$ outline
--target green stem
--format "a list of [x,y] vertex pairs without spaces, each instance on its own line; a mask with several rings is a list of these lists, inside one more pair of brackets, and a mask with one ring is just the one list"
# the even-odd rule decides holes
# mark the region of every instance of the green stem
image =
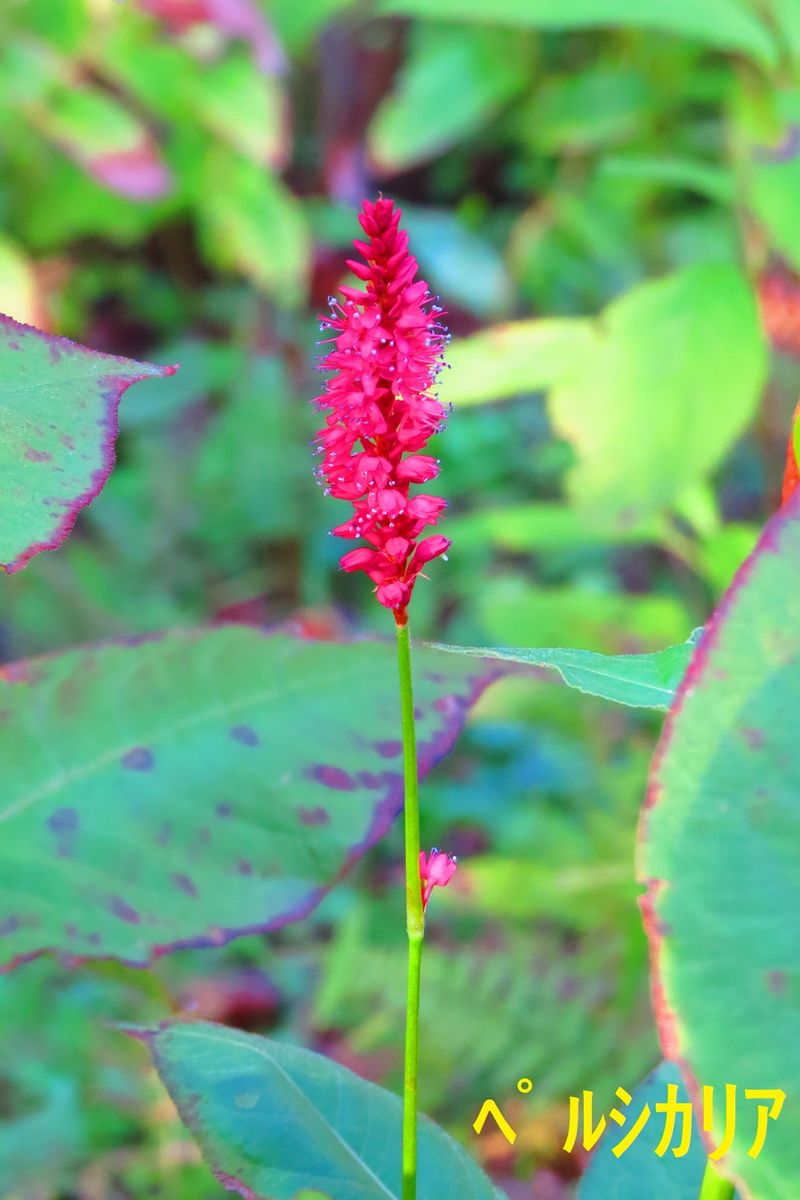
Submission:
[[708,1159],[698,1200],[733,1200],[735,1193],[734,1185],[721,1177],[717,1172],[712,1162]]
[[408,967],[403,1102],[402,1173],[402,1200],[416,1200],[418,1103],[417,1097],[420,979],[424,924],[419,865],[420,844],[418,777],[410,644],[408,624],[397,624],[397,635],[402,723],[405,798],[404,809],[406,900],[406,922],[408,938]]

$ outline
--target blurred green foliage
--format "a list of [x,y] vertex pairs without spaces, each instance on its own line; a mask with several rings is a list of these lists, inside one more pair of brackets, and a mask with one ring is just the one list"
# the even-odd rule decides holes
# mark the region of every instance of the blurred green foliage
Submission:
[[[314,634],[388,629],[362,580],[337,573],[336,504],[323,500],[311,477],[317,314],[340,282],[359,200],[381,189],[401,202],[421,268],[447,309],[455,339],[442,393],[454,410],[438,445],[453,553],[415,593],[415,635],[471,645],[572,646],[608,653],[653,650],[684,640],[705,619],[775,505],[799,370],[790,354],[768,356],[756,299],[765,272],[781,272],[792,321],[800,259],[800,23],[793,0],[689,0],[649,6],[630,0],[217,0],[9,0],[0,7],[0,309],[100,349],[183,365],[174,380],[139,384],[123,404],[117,469],[64,548],[1,582],[0,653],[5,661],[73,644],[218,619],[248,619]],[[426,1107],[463,1139],[484,1096],[509,1099],[524,1130],[515,1149],[475,1141],[513,1197],[537,1165],[562,1197],[582,1164],[560,1152],[566,1099],[575,1089],[629,1087],[657,1060],[632,866],[635,820],[658,721],[555,687],[509,681],[482,702],[470,731],[425,787],[424,839],[474,859],[474,892],[432,909],[425,1015]],[[137,1048],[107,1024],[192,1011],[314,1045],[370,1077],[397,1084],[402,924],[396,831],[303,926],[216,952],[183,952],[143,973],[38,961],[0,982],[0,1029],[13,1053],[0,1070],[0,1194],[15,1200],[220,1197]],[[514,1095],[520,1074],[537,1081],[530,1102]]]

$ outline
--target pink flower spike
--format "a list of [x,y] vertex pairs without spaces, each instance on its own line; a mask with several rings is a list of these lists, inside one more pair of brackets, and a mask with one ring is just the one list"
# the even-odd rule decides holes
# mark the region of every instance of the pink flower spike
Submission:
[[421,881],[423,909],[425,909],[432,891],[435,886],[445,887],[454,875],[457,867],[457,858],[439,851],[434,847],[427,857],[424,852],[420,852],[420,877]]
[[436,478],[439,460],[420,452],[444,423],[444,409],[432,393],[448,336],[441,323],[442,310],[433,303],[426,282],[415,279],[418,263],[408,251],[408,235],[399,228],[401,213],[391,200],[381,198],[375,202],[365,201],[359,219],[367,239],[353,242],[364,263],[350,258],[346,264],[365,288],[340,287],[341,302],[331,298],[329,316],[322,321],[331,348],[319,366],[332,374],[313,403],[317,409],[326,413],[326,425],[316,436],[317,453],[324,455],[316,474],[324,478],[327,494],[352,502],[355,514],[332,531],[343,538],[363,538],[377,553],[354,549],[340,561],[344,571],[364,570],[376,586],[377,601],[393,611],[398,626],[407,623],[406,609],[422,565],[443,553],[449,543],[441,536],[418,543],[425,526],[436,524],[446,501],[427,495],[409,496],[410,488]]

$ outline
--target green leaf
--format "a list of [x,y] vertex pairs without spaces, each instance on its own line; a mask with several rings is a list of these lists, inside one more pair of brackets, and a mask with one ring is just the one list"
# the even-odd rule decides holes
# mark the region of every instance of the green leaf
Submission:
[[575,368],[575,364],[593,345],[592,323],[583,320],[554,318],[521,321],[497,326],[453,343],[446,355],[451,368],[441,379],[440,398],[444,404],[469,405],[502,399],[551,387]]
[[[512,290],[510,278],[502,257],[486,237],[469,229],[457,215],[447,211],[404,206],[404,220],[422,272],[434,290],[448,297],[448,303],[456,304],[485,320],[501,317],[510,307]],[[475,286],[475,279],[480,279],[480,287]]]
[[668,4],[650,4],[635,0],[496,0],[490,5],[483,0],[379,0],[378,11],[442,20],[459,20],[551,30],[586,29],[612,27],[651,29],[691,37],[709,45],[732,51],[739,51],[766,65],[776,63],[777,49],[767,29],[736,0],[673,0]]
[[[127,9],[128,19],[108,23],[101,45],[87,41],[87,50],[94,55],[94,68],[111,80],[118,89],[135,100],[140,108],[159,118],[162,127],[171,131],[170,143],[179,128],[197,120],[193,107],[198,101],[205,71],[212,71],[212,63],[200,62],[179,44],[160,35],[155,36],[150,21],[135,17]],[[183,184],[179,174],[177,184]]]
[[0,234],[0,313],[6,313],[16,320],[30,324],[40,318],[42,298],[32,261],[19,245]]
[[25,9],[25,24],[26,28],[64,53],[79,55],[86,36],[91,28],[92,18],[91,14],[81,0],[65,0],[54,9],[46,0],[30,0]]
[[698,568],[711,589],[715,601],[726,591],[736,572],[742,563],[750,554],[757,543],[760,531],[756,524],[732,523],[723,524],[716,530],[706,535],[698,545]]
[[795,60],[800,60],[800,10],[794,0],[770,0],[769,8],[771,16],[787,49]]
[[281,165],[286,156],[288,131],[283,90],[275,76],[264,74],[247,54],[228,54],[214,64],[208,64],[192,78],[188,92],[196,118],[217,136],[258,164]]
[[612,64],[600,62],[596,67],[585,66],[580,72],[571,71],[563,75],[550,72],[528,101],[523,119],[525,136],[536,150],[544,154],[583,151],[628,138],[639,128],[653,106],[653,99],[642,71],[622,70],[618,61]]
[[83,1149],[84,1124],[74,1083],[66,1079],[47,1076],[40,1065],[28,1060],[18,1064],[10,1078],[4,1073],[0,1077],[0,1092],[3,1098],[3,1111],[0,1123],[0,1188],[4,1197],[20,1195],[22,1188],[31,1188],[30,1194],[49,1185],[58,1190],[58,1184],[67,1182],[64,1178],[65,1167],[73,1163]]
[[[82,238],[102,238],[114,246],[130,246],[147,237],[158,222],[168,203],[144,204],[102,185],[67,157],[49,154],[43,155],[37,149],[37,159],[31,165],[42,183],[26,195],[25,203],[18,213],[21,235],[27,245],[39,253],[59,254],[66,244]],[[60,202],[55,206],[51,198],[56,194]]]
[[189,336],[159,346],[159,357],[180,363],[180,370],[168,389],[162,388],[158,380],[145,380],[137,387],[134,405],[125,405],[120,414],[120,426],[123,433],[156,430],[163,434],[193,405],[202,405],[212,395],[226,392],[232,381],[245,375],[249,357],[244,348],[229,341],[215,341]]
[[486,123],[496,111],[525,86],[527,79],[525,41],[505,30],[421,25],[415,27],[408,58],[400,71],[395,89],[380,103],[368,131],[368,149],[378,170],[395,172],[440,153]]
[[[799,496],[771,521],[719,606],[698,647],[657,751],[641,826],[640,880],[648,886],[642,901],[651,946],[657,1014],[664,1053],[679,1060],[693,1091],[699,1084],[711,1086],[720,1098],[727,1082],[739,1088],[736,1137],[724,1165],[754,1196],[782,1200],[796,1196],[800,1169],[797,1081],[800,1074],[800,952],[795,915],[800,911],[800,760],[797,754],[797,714],[800,707],[800,500]],[[780,1118],[769,1121],[766,1142],[758,1158],[748,1155],[756,1129],[756,1103],[744,1097],[744,1089],[783,1089],[788,1096]],[[722,1103],[719,1099],[714,1140],[719,1140]]]
[[67,155],[102,185],[137,200],[154,200],[169,192],[170,177],[155,140],[143,124],[116,100],[97,88],[85,85],[79,87],[56,87],[45,106],[33,108],[28,114],[35,126]]
[[[305,1049],[206,1023],[189,1024],[175,1023],[141,1035],[150,1049],[158,1072],[217,1178],[249,1200],[295,1200],[303,1188],[318,1192],[328,1200],[398,1200],[400,1193],[400,1158],[402,1107],[400,1099],[326,1058]],[[496,1189],[462,1148],[433,1123],[423,1118],[419,1124],[419,1200],[499,1200]]]
[[359,0],[304,0],[302,5],[293,0],[270,0],[270,19],[283,46],[294,55],[300,56],[313,45],[315,37],[325,25],[332,22],[342,11],[354,6]]
[[733,265],[701,264],[638,287],[605,309],[593,342],[585,346],[571,373],[556,384],[548,404],[555,429],[572,443],[579,459],[567,482],[573,499],[596,523],[621,528],[637,525],[645,517],[671,503],[715,468],[756,412],[766,371],[766,354],[755,300],[744,276]]
[[654,518],[634,529],[620,530],[597,530],[591,527],[581,513],[564,505],[546,502],[531,502],[493,508],[482,507],[463,515],[448,516],[447,530],[455,545],[473,547],[491,545],[514,551],[549,551],[566,552],[606,545],[612,546],[629,543],[661,542],[666,532],[662,522]]
[[95,499],[113,468],[119,401],[127,387],[141,379],[172,374],[175,368],[144,364],[106,355],[2,317],[0,321],[0,566],[10,573],[21,568],[36,553],[59,546],[69,534],[80,509]]
[[476,609],[488,640],[495,645],[525,649],[533,644],[556,648],[564,646],[568,640],[575,640],[583,650],[603,654],[626,655],[656,651],[679,642],[685,637],[689,621],[686,611],[674,597],[658,593],[637,595],[615,591],[607,587],[569,584],[550,587],[532,586],[519,576],[498,575],[487,582],[476,599]]
[[[220,266],[238,270],[285,307],[297,306],[305,296],[310,259],[310,239],[301,205],[279,179],[249,159],[219,150],[209,155],[202,197],[198,201],[198,217],[201,240],[208,256]],[[225,187],[218,186],[221,179],[225,179]]]
[[629,706],[668,709],[671,705],[701,631],[697,629],[685,645],[673,646],[658,652],[635,655],[606,655],[578,649],[542,648],[536,649],[486,648],[433,644],[434,648],[456,654],[503,660],[556,671],[567,685],[583,692]]
[[800,206],[798,195],[800,188],[800,156],[797,145],[797,132],[800,119],[800,90],[776,91],[769,96],[774,109],[765,114],[758,108],[748,111],[751,101],[746,92],[740,97],[744,135],[751,141],[751,159],[746,167],[750,175],[751,202],[757,216],[766,228],[773,247],[788,259],[795,269],[800,268],[800,237],[798,233]]
[[539,919],[553,923],[555,911],[559,921],[569,922],[572,931],[605,923],[606,933],[609,921],[635,908],[635,885],[631,874],[629,853],[620,853],[615,861],[558,863],[497,855],[481,855],[459,865],[457,887],[445,891],[437,899],[441,905],[461,913],[467,911],[523,923],[529,928],[532,921]]
[[693,192],[722,205],[731,205],[734,198],[734,183],[731,173],[720,165],[687,157],[654,155],[638,153],[627,153],[605,157],[600,169],[603,177],[616,181],[640,181],[663,191],[670,188]]
[[[292,454],[296,415],[292,410],[297,398],[291,393],[279,359],[257,356],[240,368],[225,406],[215,415],[196,454],[189,478],[189,490],[198,518],[192,532],[215,549],[222,560],[244,569],[242,559],[248,538],[290,536],[301,527],[299,499],[308,485],[308,466],[306,454]],[[231,462],[236,462],[236,472],[231,472]]]
[[[0,960],[6,963],[54,948],[76,957],[115,957],[141,966],[155,955],[186,944],[215,945],[248,931],[275,928],[309,913],[335,879],[388,830],[403,801],[400,725],[395,646],[381,642],[338,644],[295,640],[243,626],[228,627],[79,650],[7,667],[0,679],[0,760],[5,764],[0,820]],[[424,776],[453,745],[472,701],[504,669],[419,648],[415,653],[420,769]]]
[[[678,1103],[685,1103],[688,1098],[677,1067],[665,1061],[633,1092],[632,1103],[628,1108],[619,1103],[615,1106],[627,1116],[627,1125],[634,1121],[646,1106],[650,1105],[651,1115],[635,1142],[619,1156],[613,1155],[612,1146],[620,1141],[627,1130],[612,1125],[602,1137],[578,1188],[578,1200],[629,1200],[633,1197],[646,1197],[650,1200],[697,1200],[705,1168],[706,1156],[699,1127],[696,1121],[688,1151],[683,1157],[676,1157],[668,1150],[664,1157],[654,1154],[664,1128],[664,1116],[657,1113],[655,1106],[666,1101],[668,1085],[678,1085]],[[676,1135],[680,1138],[680,1117],[676,1124]]]

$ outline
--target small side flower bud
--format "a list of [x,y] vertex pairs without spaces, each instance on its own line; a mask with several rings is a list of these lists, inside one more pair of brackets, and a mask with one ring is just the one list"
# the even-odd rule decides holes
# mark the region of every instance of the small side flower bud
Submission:
[[444,887],[449,883],[455,873],[457,866],[457,858],[433,848],[428,856],[421,852],[420,857],[420,874],[422,893],[423,910],[427,905],[433,888],[437,886]]

